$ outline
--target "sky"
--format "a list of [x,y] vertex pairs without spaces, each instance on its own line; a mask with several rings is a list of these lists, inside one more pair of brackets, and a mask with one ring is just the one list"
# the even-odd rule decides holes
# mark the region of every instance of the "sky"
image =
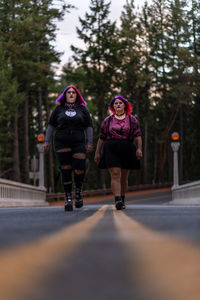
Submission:
[[[82,47],[82,41],[78,37],[76,31],[76,27],[80,27],[80,23],[78,18],[80,17],[84,19],[85,14],[89,9],[90,0],[69,0],[68,2],[78,8],[72,10],[68,13],[65,14],[64,20],[57,23],[58,30],[57,31],[57,37],[55,42],[55,46],[56,50],[64,53],[61,57],[61,66],[68,62],[69,58],[71,57],[73,53],[70,48],[71,44],[77,47]],[[126,3],[126,0],[111,0],[111,6],[110,10],[111,12],[109,16],[110,20],[119,22],[121,13],[122,9],[123,11],[123,7]],[[135,7],[138,8],[144,4],[145,0],[135,0]],[[148,0],[149,3],[152,0]]]

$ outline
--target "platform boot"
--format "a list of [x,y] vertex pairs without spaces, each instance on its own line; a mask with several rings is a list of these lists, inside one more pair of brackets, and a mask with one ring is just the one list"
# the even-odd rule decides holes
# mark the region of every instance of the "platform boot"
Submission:
[[65,211],[73,211],[73,206],[72,197],[72,193],[70,192],[71,193],[66,193],[65,208],[64,206]]
[[122,209],[125,209],[126,208],[125,201],[125,196],[121,196],[122,202],[123,204]]
[[123,206],[123,204],[121,196],[115,196],[115,205],[117,210],[121,210]]
[[77,208],[81,208],[83,205],[82,193],[82,189],[80,188],[75,188],[75,207]]

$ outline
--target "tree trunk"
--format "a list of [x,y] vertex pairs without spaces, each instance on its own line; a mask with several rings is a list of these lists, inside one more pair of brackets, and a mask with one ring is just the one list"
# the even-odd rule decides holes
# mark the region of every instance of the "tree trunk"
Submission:
[[[38,127],[39,133],[43,133],[42,118],[42,89],[40,85],[38,87]],[[36,45],[37,53],[37,61],[39,67],[41,60],[40,48],[40,45],[39,40]]]
[[158,147],[157,138],[155,138],[154,149],[154,171],[153,182],[151,183],[155,184],[157,180],[157,176],[158,162],[158,149],[157,151]]
[[105,170],[101,169],[100,172],[100,177],[101,189],[105,189],[106,188],[105,179]]
[[39,133],[37,134],[42,133],[43,133],[42,118],[42,90],[40,86],[39,85],[38,92],[38,125]]
[[19,154],[19,148],[18,131],[18,118],[16,114],[15,117],[13,119],[13,180],[20,182],[21,178],[20,175],[20,171]]
[[29,97],[27,92],[26,95],[24,105],[24,173],[25,181],[26,183],[30,183],[29,174],[29,139],[29,122],[28,118],[29,106]]
[[184,138],[183,133],[184,135],[183,130],[183,108],[181,105],[180,110],[180,147],[179,154],[180,152],[179,157],[180,160],[179,165],[179,169],[180,183],[183,179],[183,144]]
[[159,177],[159,181],[162,182],[162,177],[164,169],[166,163],[167,151],[167,141],[169,137],[170,130],[171,130],[176,120],[180,107],[180,101],[179,101],[177,106],[173,113],[172,114],[169,120],[167,125],[166,126],[163,134],[162,135],[160,149],[160,168]]
[[[47,184],[49,192],[50,192],[54,193],[55,192],[55,188],[54,173],[53,156],[53,147],[50,147],[49,152],[48,158],[49,166],[48,164],[49,172],[49,177],[47,179],[47,183],[49,184]],[[46,98],[45,96],[46,101],[46,105],[47,119],[48,121],[50,114],[50,112],[48,100],[48,90],[46,93]],[[45,169],[46,171],[46,168]]]
[[53,158],[53,150],[51,145],[49,152],[49,192],[50,192],[54,193],[55,189],[54,177],[54,173]]
[[148,153],[148,122],[149,121],[145,120],[145,125],[144,140],[144,152],[143,167],[143,183],[146,184],[147,182],[147,169]]

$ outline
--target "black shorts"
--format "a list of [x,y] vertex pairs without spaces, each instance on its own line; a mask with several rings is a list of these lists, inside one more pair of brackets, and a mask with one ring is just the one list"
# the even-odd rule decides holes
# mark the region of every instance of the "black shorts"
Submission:
[[101,158],[98,167],[102,169],[109,168],[118,167],[122,169],[129,169],[127,170],[136,169],[140,169],[140,162],[136,157],[136,148],[135,144],[131,141],[127,140],[107,140],[104,145],[103,148]]
[[[80,145],[81,151],[75,151],[76,153],[79,152],[84,152],[85,154],[86,150],[86,147],[84,147],[85,143],[85,134],[83,130],[70,130],[65,129],[61,130],[57,130],[54,137],[54,150],[56,151],[65,148],[72,148],[76,147],[77,148],[80,143]],[[83,148],[85,148],[85,150],[82,151]]]

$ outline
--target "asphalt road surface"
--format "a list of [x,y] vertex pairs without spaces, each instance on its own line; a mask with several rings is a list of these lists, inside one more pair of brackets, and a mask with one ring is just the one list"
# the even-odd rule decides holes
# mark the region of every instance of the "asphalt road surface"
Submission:
[[171,192],[161,192],[128,197],[126,210],[116,211],[112,201],[90,204],[85,204],[83,208],[65,213],[62,206],[57,207],[25,208],[0,208],[0,300],[62,300],[66,299],[75,300],[121,300],[200,300],[200,206],[177,206],[171,205]]

